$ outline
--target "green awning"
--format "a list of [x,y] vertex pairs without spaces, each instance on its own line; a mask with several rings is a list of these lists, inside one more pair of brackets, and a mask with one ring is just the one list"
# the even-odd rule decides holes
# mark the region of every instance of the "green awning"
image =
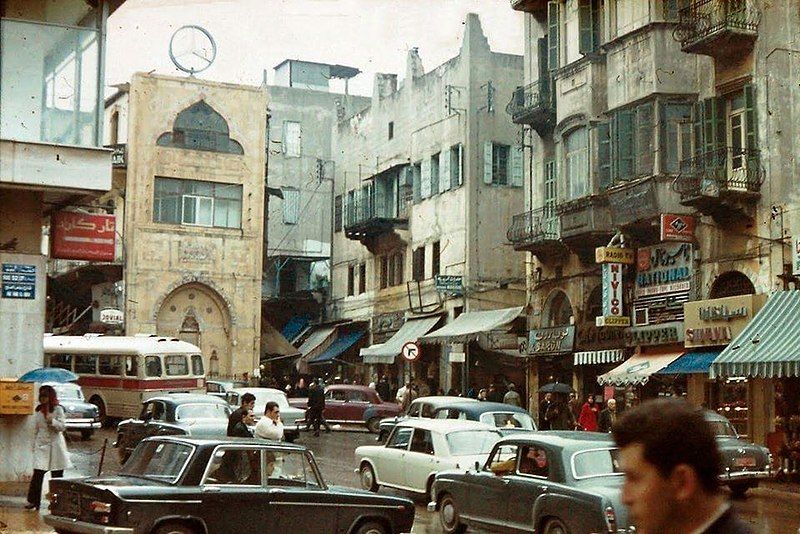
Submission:
[[800,290],[777,292],[771,295],[764,306],[744,329],[722,352],[712,363],[709,371],[711,378],[740,376],[765,378],[800,377]]

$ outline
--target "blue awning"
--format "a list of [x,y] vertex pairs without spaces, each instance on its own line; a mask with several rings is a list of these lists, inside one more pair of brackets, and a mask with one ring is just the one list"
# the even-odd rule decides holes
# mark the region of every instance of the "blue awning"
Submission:
[[293,316],[286,324],[283,328],[281,334],[282,332],[283,337],[292,342],[296,339],[301,332],[306,329],[309,322],[309,318],[306,314],[301,316]]
[[712,363],[721,352],[721,350],[698,352],[690,352],[686,353],[655,374],[693,374],[698,373],[707,374]]
[[350,333],[341,335],[323,352],[308,362],[309,365],[325,364],[330,363],[360,340],[364,336],[365,332],[363,331],[356,331]]

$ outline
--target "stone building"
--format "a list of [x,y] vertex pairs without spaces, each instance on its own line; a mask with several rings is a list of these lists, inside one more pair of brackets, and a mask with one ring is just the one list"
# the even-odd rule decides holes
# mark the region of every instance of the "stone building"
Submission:
[[[369,333],[360,342],[371,347],[342,356],[350,365],[339,365],[340,372],[350,372],[365,382],[387,372],[396,380],[417,378],[429,389],[462,387],[462,363],[451,366],[449,353],[464,354],[464,349],[475,349],[468,359],[472,379],[481,382],[520,372],[511,360],[506,373],[492,351],[473,345],[480,332],[471,330],[464,336],[422,340],[423,335],[462,314],[524,305],[523,268],[505,243],[505,228],[512,215],[522,209],[522,153],[516,129],[501,107],[522,79],[522,57],[491,51],[476,14],[467,16],[460,54],[426,74],[416,48],[409,50],[405,77],[399,85],[395,74],[376,74],[371,106],[340,123],[334,135],[335,193],[331,315],[338,320],[362,321]],[[402,345],[410,340],[422,343],[421,356],[412,362],[399,358]],[[522,313],[519,307],[501,327]],[[450,287],[445,289],[443,276],[449,276]],[[509,344],[516,354],[516,337]]]
[[[709,379],[709,367],[739,348],[726,321],[751,321],[762,301],[751,296],[795,287],[790,236],[798,234],[797,200],[798,86],[794,81],[798,67],[797,41],[800,14],[794,1],[678,1],[512,0],[512,8],[525,13],[525,81],[507,107],[513,121],[521,126],[525,141],[525,211],[516,216],[508,232],[517,250],[526,252],[528,290],[534,310],[530,335],[569,334],[572,340],[531,351],[530,388],[535,391],[544,381],[570,382],[581,394],[619,395],[626,402],[658,395],[687,395],[693,402],[731,414],[738,429],[763,444],[775,429],[776,410],[797,411],[800,391],[796,364],[760,365],[768,355],[739,366],[714,364],[716,379]],[[600,287],[603,267],[595,263],[595,249],[612,241],[637,250],[634,263],[621,268],[625,289],[621,295],[629,327],[600,326],[613,293]],[[800,360],[800,333],[791,331],[791,359]],[[779,408],[775,393],[791,409]]]

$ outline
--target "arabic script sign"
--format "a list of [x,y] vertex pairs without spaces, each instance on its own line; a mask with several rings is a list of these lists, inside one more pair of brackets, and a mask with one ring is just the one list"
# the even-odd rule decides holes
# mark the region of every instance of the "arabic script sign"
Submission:
[[528,353],[533,355],[538,354],[555,354],[568,353],[573,352],[575,336],[575,327],[571,325],[569,326],[563,326],[547,328],[542,328],[530,331]]
[[637,272],[635,288],[635,294],[636,298],[681,291],[686,291],[690,289],[692,274],[692,245],[688,243],[664,243],[656,246],[640,248],[637,252]]
[[36,265],[3,263],[0,281],[2,281],[2,298],[13,299],[24,299],[31,300],[35,299],[36,279]]
[[685,317],[684,322],[686,347],[718,346],[729,344],[745,327],[766,301],[766,295],[745,295],[700,301],[691,301],[684,304]]
[[97,261],[113,261],[115,253],[115,215],[90,214],[66,211],[55,213],[51,221],[51,257],[61,259],[67,259]]

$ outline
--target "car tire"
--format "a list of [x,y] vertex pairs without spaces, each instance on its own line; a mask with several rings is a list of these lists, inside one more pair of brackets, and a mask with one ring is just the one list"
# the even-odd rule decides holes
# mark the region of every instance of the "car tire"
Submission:
[[386,527],[382,524],[378,522],[373,521],[370,521],[360,524],[356,530],[355,529],[355,534],[390,534]]
[[160,525],[154,532],[154,534],[197,534],[195,530],[191,527],[182,523],[173,522]]
[[753,487],[753,485],[749,483],[737,483],[735,484],[730,484],[729,488],[731,492],[731,496],[736,499],[745,499],[747,491]]
[[109,428],[111,425],[111,421],[106,412],[106,407],[104,401],[98,396],[94,396],[88,401],[92,404],[96,406],[98,410],[98,414],[102,428]]
[[366,423],[367,428],[371,433],[376,434],[380,434],[380,417],[371,417]]
[[363,462],[359,470],[359,477],[361,485],[361,488],[373,492],[377,492],[379,488],[373,468],[369,463]]
[[466,525],[460,522],[460,519],[457,507],[452,496],[448,494],[444,494],[440,500],[438,506],[440,523],[444,532],[447,534],[460,534],[466,531]]
[[551,518],[544,524],[543,534],[569,534],[569,531],[565,524],[558,518]]

